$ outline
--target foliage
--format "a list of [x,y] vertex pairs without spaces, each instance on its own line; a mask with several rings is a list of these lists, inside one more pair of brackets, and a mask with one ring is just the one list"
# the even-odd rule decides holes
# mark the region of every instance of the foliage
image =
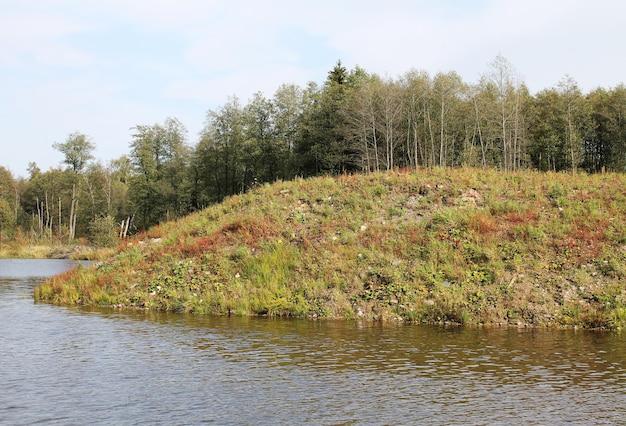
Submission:
[[14,217],[12,209],[6,199],[0,198],[0,246],[2,243],[2,241],[8,233],[12,233],[14,226]]
[[87,162],[93,158],[92,152],[95,148],[95,144],[91,141],[87,135],[78,132],[74,132],[68,136],[65,142],[61,143],[54,143],[52,147],[61,152],[65,156],[64,163],[68,165],[73,172],[78,173],[82,171],[87,164]]
[[96,247],[111,247],[116,245],[118,241],[118,227],[113,217],[109,216],[104,216],[93,219],[90,228],[90,240]]
[[[309,82],[304,88],[293,84],[281,85],[271,98],[257,92],[245,103],[232,96],[221,106],[207,111],[205,125],[197,140],[189,142],[186,128],[177,118],[166,118],[163,123],[136,125],[132,130],[129,154],[104,164],[93,160],[94,143],[88,135],[75,131],[65,141],[51,145],[63,154],[65,166],[42,171],[32,162],[28,177],[15,179],[8,170],[0,167],[0,199],[6,200],[5,229],[10,238],[19,235],[29,243],[72,243],[82,238],[90,238],[94,220],[109,216],[132,235],[156,225],[208,207],[229,197],[256,189],[268,183],[305,177],[440,167],[473,167],[506,171],[535,170],[556,172],[584,170],[589,173],[624,172],[626,165],[626,88],[622,85],[583,93],[568,75],[552,87],[531,95],[511,63],[499,54],[476,83],[467,83],[454,71],[431,74],[415,69],[397,77],[382,77],[358,67],[348,70],[339,60],[329,71],[323,84]],[[397,217],[398,206],[390,205],[386,211],[391,220]],[[519,226],[518,235],[533,235],[533,227]],[[564,200],[563,196],[552,199],[559,206]]]
[[188,212],[188,194],[186,170],[189,160],[189,150],[186,144],[186,129],[178,120],[168,117],[163,125],[156,124],[152,126],[140,125],[136,126],[132,144],[130,157],[134,173],[130,180],[129,191],[129,196],[139,215],[138,220],[140,226],[144,228],[154,225],[162,220],[179,217]]

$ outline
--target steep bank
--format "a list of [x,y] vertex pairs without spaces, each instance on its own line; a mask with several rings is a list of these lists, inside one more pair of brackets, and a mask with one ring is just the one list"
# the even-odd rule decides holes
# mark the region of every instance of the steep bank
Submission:
[[530,172],[509,173],[472,169],[438,169],[309,179],[266,185],[173,223],[162,224],[123,247],[110,260],[56,277],[35,290],[36,300],[62,304],[98,305],[237,315],[259,314],[327,318],[401,319],[410,321],[529,325],[536,326],[568,325],[617,328],[626,324],[626,293],[623,280],[626,275],[626,176],[617,174],[579,175]]

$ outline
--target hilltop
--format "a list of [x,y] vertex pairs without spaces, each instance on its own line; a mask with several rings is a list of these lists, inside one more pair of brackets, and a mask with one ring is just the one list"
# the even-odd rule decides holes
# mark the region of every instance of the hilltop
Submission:
[[500,171],[466,168],[447,168],[302,179],[265,185],[179,220],[163,224],[122,245],[113,257],[88,268],[79,268],[49,280],[35,290],[35,300],[60,304],[110,306],[214,314],[413,321],[430,323],[505,324],[524,326],[576,326],[594,328],[621,328],[626,322],[626,176],[619,174],[576,174]]

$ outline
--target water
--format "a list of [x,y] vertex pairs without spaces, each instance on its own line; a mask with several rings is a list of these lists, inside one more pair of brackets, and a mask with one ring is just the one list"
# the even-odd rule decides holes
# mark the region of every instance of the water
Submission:
[[626,424],[626,340],[623,334],[573,331],[426,327],[413,325],[323,321],[294,321],[67,308],[32,303],[32,288],[45,276],[72,267],[69,261],[0,260],[0,424],[169,424],[399,424]]

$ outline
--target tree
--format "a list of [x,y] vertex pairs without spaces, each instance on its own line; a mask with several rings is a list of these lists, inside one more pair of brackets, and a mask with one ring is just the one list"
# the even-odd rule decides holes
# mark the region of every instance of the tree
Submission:
[[358,153],[362,171],[379,171],[381,168],[381,152],[379,152],[380,127],[378,123],[379,115],[378,100],[379,86],[383,83],[377,75],[371,75],[363,74],[361,77],[361,82],[353,92],[346,106],[347,126],[347,137],[351,144],[353,150]]
[[433,80],[432,100],[431,103],[434,107],[432,117],[438,121],[438,152],[436,155],[438,159],[438,166],[443,167],[450,163],[448,158],[454,158],[454,148],[455,142],[461,130],[454,127],[462,116],[460,113],[461,94],[464,89],[464,85],[460,76],[454,72],[446,73],[438,73]]
[[15,219],[12,207],[8,201],[4,198],[0,198],[0,249],[2,246],[4,237],[7,232],[12,230],[15,224]]
[[[70,215],[68,221],[68,240],[73,240],[76,234],[76,229],[78,217],[78,206],[80,197],[82,190],[81,186],[83,182],[77,177],[81,175],[87,184],[88,194],[90,197],[92,210],[91,214],[86,216],[87,222],[92,219],[95,214],[94,209],[95,205],[94,190],[89,181],[83,173],[84,170],[89,160],[93,159],[92,153],[95,148],[95,145],[88,136],[79,132],[75,132],[70,134],[64,143],[53,143],[53,148],[63,153],[65,157],[63,162],[69,166],[69,170],[75,175],[69,179],[73,182],[72,183],[70,206]],[[61,194],[57,194],[58,208],[58,236],[61,237],[62,219],[62,205]],[[48,207],[48,200],[46,200],[46,207]],[[50,235],[52,227],[50,227]]]
[[349,123],[345,110],[350,91],[354,89],[346,69],[339,60],[334,68],[330,71],[321,91],[313,92],[313,103],[304,111],[299,142],[296,148],[303,174],[309,176],[324,173],[336,174],[359,169],[358,159],[347,137]]
[[599,88],[587,95],[587,100],[591,109],[591,130],[585,140],[583,165],[588,172],[598,172],[604,169],[621,172],[626,171],[626,126],[626,87],[621,84],[610,90]]
[[200,209],[221,200],[223,192],[223,182],[221,181],[220,168],[221,165],[218,156],[218,150],[208,135],[204,134],[194,149],[191,160],[190,175],[190,179],[192,186],[191,200],[194,209]]
[[563,158],[563,142],[562,135],[564,131],[564,124],[560,112],[558,92],[554,88],[550,89],[544,89],[535,96],[529,109],[530,123],[529,130],[529,137],[531,141],[528,148],[532,166],[542,171],[554,170],[552,171],[562,170],[565,166],[565,158]]
[[117,243],[118,239],[117,231],[118,227],[113,216],[105,215],[94,219],[91,223],[90,228],[90,241],[95,245],[99,247],[109,247],[113,246]]
[[575,173],[582,160],[583,142],[589,125],[590,115],[590,111],[587,103],[576,83],[570,76],[567,76],[558,83],[558,89],[561,99],[562,104],[561,109],[565,117],[565,125],[566,144],[569,156],[570,168]]
[[[31,219],[30,224],[26,223],[26,227],[31,229],[31,235],[33,239],[55,239],[61,240],[65,238],[70,241],[76,236],[85,235],[91,215],[78,213],[78,202],[81,189],[81,175],[77,175],[73,170],[69,169],[64,170],[60,168],[50,169],[44,173],[40,172],[36,165],[32,164],[30,168],[31,173],[28,182],[23,187],[21,194],[21,203],[24,211]],[[85,204],[85,209],[89,209],[89,205]],[[81,220],[77,221],[80,215]]]
[[131,212],[129,207],[128,190],[131,178],[132,165],[130,159],[126,156],[123,156],[109,161],[105,169],[105,188],[104,188],[106,203],[106,214],[113,216],[120,220],[129,216]]
[[432,96],[433,85],[432,80],[426,71],[410,70],[404,77],[402,81],[404,88],[404,117],[406,124],[407,145],[406,152],[410,164],[415,167],[419,165],[428,167],[435,165],[435,143],[430,110],[430,104]]
[[243,109],[243,122],[245,139],[244,160],[245,168],[244,181],[248,188],[255,182],[274,182],[282,173],[282,162],[285,157],[285,152],[276,135],[276,128],[274,120],[274,108],[271,102],[258,92],[253,95],[252,101]]
[[14,179],[12,173],[7,169],[1,166],[0,167],[0,200],[6,201],[8,209],[11,213],[10,217],[5,217],[5,231],[7,223],[13,226],[17,224],[18,218],[21,212],[20,201],[20,190],[18,186],[18,182]]
[[400,128],[403,119],[401,86],[397,85],[393,80],[383,81],[379,88],[380,90],[378,94],[379,106],[379,119],[381,134],[385,149],[384,156],[387,170],[391,170],[396,167],[395,152],[398,145],[403,139],[403,133]]
[[92,153],[96,146],[90,139],[88,136],[78,132],[75,132],[70,134],[64,143],[53,143],[53,148],[64,154],[65,157],[63,162],[69,166],[75,173],[81,173],[89,160],[93,159]]
[[189,211],[189,191],[186,181],[190,150],[186,144],[186,129],[176,118],[167,118],[163,125],[157,124],[151,126],[145,125],[136,125],[132,143],[130,157],[133,172],[130,183],[129,194],[140,216],[139,225],[144,228],[154,225],[160,221],[181,216]]
[[242,192],[248,183],[246,179],[246,174],[245,153],[244,145],[246,138],[245,131],[244,112],[237,97],[231,97],[228,102],[216,110],[209,110],[200,141],[196,149],[196,154],[199,177],[210,189],[207,193],[207,198],[216,201],[221,200],[226,196]]
[[492,104],[487,104],[485,110],[479,112],[485,115],[488,126],[482,126],[485,133],[495,141],[499,141],[501,166],[503,170],[514,170],[519,166],[521,145],[521,126],[523,122],[521,115],[523,109],[521,93],[522,85],[512,64],[499,53],[490,65],[490,70],[481,78],[481,89],[491,94]]
[[290,179],[294,177],[297,168],[295,162],[295,146],[302,114],[305,107],[305,93],[299,86],[292,84],[288,85],[282,85],[278,88],[273,97],[272,102],[274,109],[274,115],[275,135],[277,139],[277,143],[281,146],[280,150],[283,154],[282,162],[281,179]]

